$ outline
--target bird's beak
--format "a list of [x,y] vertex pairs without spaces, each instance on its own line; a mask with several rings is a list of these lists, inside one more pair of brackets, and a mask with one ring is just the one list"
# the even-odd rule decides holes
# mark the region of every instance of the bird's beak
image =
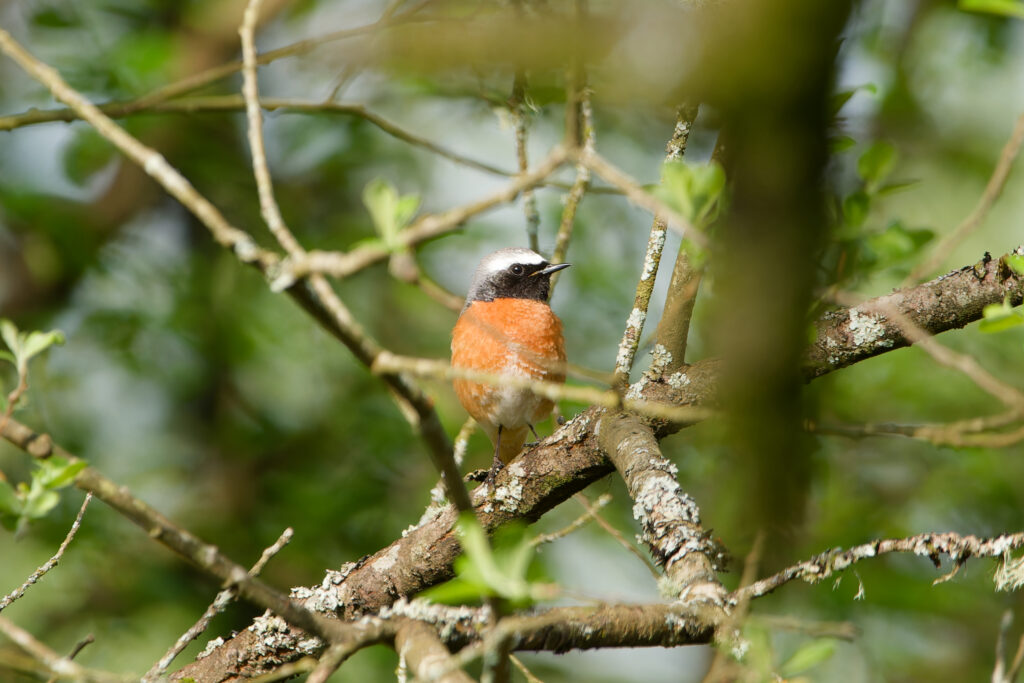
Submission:
[[567,263],[562,263],[558,264],[550,265],[543,269],[531,274],[531,276],[548,275],[552,274],[558,271],[562,270],[571,266],[571,264]]

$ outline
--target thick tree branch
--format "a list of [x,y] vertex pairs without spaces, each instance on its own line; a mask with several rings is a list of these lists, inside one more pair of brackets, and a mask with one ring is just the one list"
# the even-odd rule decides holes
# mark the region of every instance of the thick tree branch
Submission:
[[[1006,264],[1004,258],[994,259],[986,253],[980,261],[920,285],[867,301],[855,307],[843,308],[827,313],[818,321],[816,339],[805,354],[803,371],[805,378],[810,379],[888,351],[908,346],[910,342],[894,321],[888,320],[880,310],[890,307],[899,312],[917,327],[932,335],[963,327],[982,318],[984,306],[1008,300],[1014,307],[1024,302],[1024,278],[1015,274]],[[1024,255],[1023,246],[1016,249],[1014,253]]]
[[[441,641],[436,630],[422,621],[409,620],[398,629],[395,638],[395,649],[418,679],[440,683],[470,683],[474,680],[461,669],[455,668],[450,664],[451,654]],[[446,670],[449,673],[440,673]]]
[[677,468],[662,455],[653,431],[636,417],[625,414],[608,414],[601,420],[599,442],[623,478],[634,502],[633,513],[641,527],[642,537],[659,564],[663,567],[673,595],[683,595],[689,600],[699,600],[722,606],[725,592],[714,571],[723,563],[719,551],[701,525],[699,510],[694,500],[682,491],[676,479]]

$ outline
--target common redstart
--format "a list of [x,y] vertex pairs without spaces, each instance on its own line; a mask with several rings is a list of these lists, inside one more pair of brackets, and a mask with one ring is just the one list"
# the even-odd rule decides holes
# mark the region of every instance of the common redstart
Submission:
[[[566,359],[561,321],[548,306],[551,275],[571,264],[552,264],[539,254],[524,248],[504,248],[483,258],[474,274],[463,309],[453,331],[452,348],[452,367],[482,372],[564,383]],[[456,378],[453,383],[456,394],[467,412],[478,422],[494,444],[494,461],[488,478],[491,482],[497,471],[517,456],[534,424],[551,413],[554,403],[525,389],[479,383]]]

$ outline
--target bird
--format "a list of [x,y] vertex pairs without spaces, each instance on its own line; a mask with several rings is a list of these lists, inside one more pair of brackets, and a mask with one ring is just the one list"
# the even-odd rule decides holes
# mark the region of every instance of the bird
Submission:
[[[572,265],[565,263],[553,264],[529,248],[508,247],[491,253],[481,260],[473,276],[464,305],[452,333],[452,368],[561,383],[565,381],[566,356],[562,322],[548,305],[551,275]],[[523,388],[480,383],[456,377],[452,382],[458,399],[494,444],[494,458],[487,479],[491,484],[499,470],[517,456],[530,430],[536,435],[533,425],[551,413],[554,403]]]

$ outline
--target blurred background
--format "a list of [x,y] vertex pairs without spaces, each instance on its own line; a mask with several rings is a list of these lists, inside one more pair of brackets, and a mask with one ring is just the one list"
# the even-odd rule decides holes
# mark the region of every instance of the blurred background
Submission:
[[[0,315],[27,329],[61,329],[68,341],[33,364],[27,405],[17,415],[240,563],[249,564],[290,525],[296,537],[263,574],[276,587],[319,583],[324,571],[378,550],[419,518],[437,474],[381,384],[289,301],[216,245],[192,217],[82,122],[12,123],[2,117],[56,106],[49,94],[8,60],[0,60]],[[898,285],[938,236],[949,233],[975,204],[1024,103],[1024,21],[961,11],[953,2],[868,0],[857,5],[840,44],[835,90],[851,96],[838,112],[829,174],[835,209],[829,247],[821,256],[822,281],[872,297]],[[994,593],[991,561],[972,561],[949,583],[932,587],[936,572],[925,558],[889,556],[850,570],[833,585],[792,585],[757,603],[755,614],[793,617],[805,630],[820,622],[850,621],[861,633],[805,675],[812,680],[891,681],[988,679],[1002,610],[1022,611],[1020,595]],[[941,530],[988,535],[1024,530],[1024,447],[954,449],[898,437],[854,438],[813,435],[813,467],[804,526],[790,534],[789,560],[878,538]],[[4,613],[62,653],[90,632],[97,638],[76,660],[90,667],[144,672],[210,602],[218,587],[99,503],[92,503],[78,536],[59,567]],[[509,110],[513,74],[506,63],[459,63],[456,51],[430,59],[387,38],[334,41],[259,69],[262,96],[361,104],[416,135],[511,172],[517,167]],[[93,101],[132,100],[183,77],[239,58],[238,27],[244,5],[236,0],[39,0],[0,3],[0,24]],[[277,111],[266,115],[268,157],[284,217],[307,248],[344,249],[375,234],[360,193],[376,177],[422,199],[422,211],[440,211],[502,188],[508,179],[465,167],[398,140],[355,115]],[[666,55],[647,52],[674,44],[657,18],[677,4],[652,2],[650,11],[594,1],[589,9],[609,32],[611,49],[591,56],[597,149],[643,183],[656,183],[680,94],[656,85],[672,73],[646,68]],[[577,365],[610,372],[642,262],[651,218],[616,195],[588,194],[582,202],[568,259],[575,265],[561,280],[551,304],[565,322],[569,357]],[[808,415],[824,422],[940,422],[991,414],[1000,407],[967,379],[911,348],[884,355],[815,381],[807,387]],[[164,155],[236,225],[273,244],[259,217],[242,112],[136,113],[121,124]],[[338,284],[339,293],[376,338],[395,353],[446,359],[455,315],[379,265]],[[680,482],[702,507],[704,523],[740,559],[757,532],[739,520],[733,457],[720,424],[710,421],[666,439],[662,448],[680,467]],[[642,565],[596,525],[589,525],[539,554],[546,572],[577,600],[655,600],[659,590]],[[708,648],[523,656],[544,681],[700,680],[710,656]],[[417,250],[423,271],[461,297],[477,259],[498,247],[527,244],[523,208],[517,203],[478,217],[458,233]],[[384,2],[269,1],[257,44],[261,52],[379,20]],[[0,530],[0,594],[12,590],[56,549],[82,501],[80,491],[66,491],[58,508],[19,538]],[[529,74],[529,157],[538,161],[563,135],[565,78],[557,50],[538,57]],[[945,261],[941,272],[1008,251],[1024,241],[1024,176],[1018,168],[986,222]],[[974,325],[941,338],[1014,386],[1024,387],[1023,328],[985,335]],[[865,189],[856,171],[860,155],[877,143],[892,148],[894,163],[886,181],[907,186],[870,196],[855,220],[847,198]],[[398,660],[390,649],[377,647],[361,652],[334,677],[338,680],[388,680]],[[605,516],[631,539],[636,529],[619,476],[594,484],[586,495],[614,494]],[[562,209],[563,189],[538,189],[541,250],[550,254]],[[766,626],[758,647],[778,665],[814,635]],[[709,280],[698,302],[688,361],[715,355],[705,323],[715,282]],[[715,111],[702,111],[686,154],[690,161],[708,160],[717,136]],[[425,383],[451,435],[466,418],[446,383]],[[28,456],[2,443],[0,470],[13,483],[29,477]],[[245,628],[256,611],[238,604],[214,622],[209,637]],[[679,238],[671,234],[647,329],[654,330]],[[539,532],[560,528],[583,511],[571,500],[536,525]],[[456,19],[474,11],[470,4],[437,1],[419,9]],[[234,73],[189,96],[238,94],[241,80]],[[476,434],[467,469],[487,465],[490,445]],[[552,3],[524,3],[530,17],[567,9]],[[15,375],[3,366],[3,391],[11,391]],[[205,637],[178,660],[191,661]]]

